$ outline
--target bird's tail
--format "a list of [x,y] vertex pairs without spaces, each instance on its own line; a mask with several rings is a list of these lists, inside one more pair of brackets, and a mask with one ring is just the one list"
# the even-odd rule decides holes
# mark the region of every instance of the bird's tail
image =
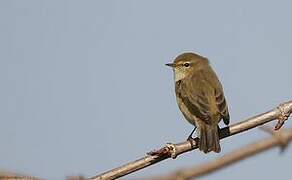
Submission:
[[205,124],[200,126],[200,132],[199,130],[200,135],[199,146],[199,150],[204,151],[202,152],[207,153],[213,151],[217,153],[218,153],[222,150],[221,149],[219,142],[219,131],[218,133],[219,128],[217,124],[213,125],[209,125]]

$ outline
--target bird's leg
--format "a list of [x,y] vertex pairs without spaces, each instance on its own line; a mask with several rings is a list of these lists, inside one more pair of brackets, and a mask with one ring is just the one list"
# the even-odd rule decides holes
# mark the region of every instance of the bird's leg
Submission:
[[192,136],[195,131],[197,127],[194,127],[194,128],[191,133],[188,137],[187,140],[191,141],[193,139]]
[[197,127],[195,126],[190,135],[188,136],[187,141],[189,141],[191,145],[192,148],[194,146],[193,141],[193,140],[192,136],[195,131]]

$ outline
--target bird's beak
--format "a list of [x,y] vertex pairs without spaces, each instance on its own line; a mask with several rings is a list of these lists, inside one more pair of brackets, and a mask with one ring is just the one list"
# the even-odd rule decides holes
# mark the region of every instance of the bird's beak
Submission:
[[166,66],[175,67],[175,64],[173,63],[169,63],[165,64]]

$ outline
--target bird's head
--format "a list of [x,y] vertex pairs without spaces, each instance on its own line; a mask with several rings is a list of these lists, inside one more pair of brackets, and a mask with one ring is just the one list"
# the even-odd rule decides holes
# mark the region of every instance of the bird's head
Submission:
[[175,59],[173,63],[168,63],[165,65],[172,67],[174,74],[175,82],[176,82],[192,75],[192,73],[196,71],[201,65],[202,64],[208,63],[208,61],[206,58],[194,53],[184,53],[175,58]]

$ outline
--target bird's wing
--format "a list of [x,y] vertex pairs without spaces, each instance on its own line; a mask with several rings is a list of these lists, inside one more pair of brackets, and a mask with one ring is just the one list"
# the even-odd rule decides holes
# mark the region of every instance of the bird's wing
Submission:
[[195,77],[190,80],[183,80],[180,85],[180,96],[183,102],[187,107],[190,112],[201,120],[205,122],[207,124],[211,124],[212,122],[212,113],[211,104],[208,98],[211,92],[212,87],[207,85],[203,78],[199,77]]
[[228,108],[224,95],[222,86],[215,73],[211,68],[206,68],[196,73],[191,79],[182,81],[180,87],[180,95],[183,102],[188,108],[190,112],[206,123],[209,124],[213,123],[212,118],[219,112],[220,116],[223,120],[226,125],[228,125],[230,120]]
[[229,124],[230,118],[228,107],[226,103],[226,101],[222,90],[218,89],[220,90],[215,90],[216,103],[219,111],[223,119],[223,122],[227,125]]
[[221,117],[226,125],[228,125],[230,120],[230,117],[228,108],[224,94],[222,86],[217,76],[214,71],[210,68],[203,71],[205,79],[213,86],[215,92],[216,104],[219,112],[221,116]]

